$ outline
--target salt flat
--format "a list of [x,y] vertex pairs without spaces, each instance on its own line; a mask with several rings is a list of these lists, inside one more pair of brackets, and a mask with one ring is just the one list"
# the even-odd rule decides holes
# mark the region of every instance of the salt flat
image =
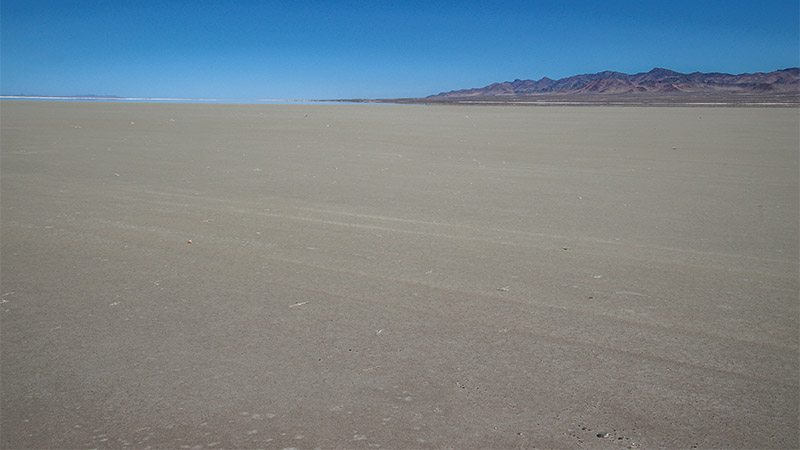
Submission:
[[797,447],[800,394],[798,270],[798,108],[414,106],[410,105],[251,105],[1,101],[0,106],[0,363],[0,446],[7,448],[215,448],[518,448]]

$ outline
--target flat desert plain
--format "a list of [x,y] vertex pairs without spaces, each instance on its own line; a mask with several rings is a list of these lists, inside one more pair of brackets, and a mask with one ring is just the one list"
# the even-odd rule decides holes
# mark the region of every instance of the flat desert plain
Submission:
[[799,367],[798,362],[798,171],[800,112],[797,108],[596,107],[526,107],[303,104],[255,105],[5,101],[1,102],[2,348],[0,445],[5,448],[694,448],[798,448]]

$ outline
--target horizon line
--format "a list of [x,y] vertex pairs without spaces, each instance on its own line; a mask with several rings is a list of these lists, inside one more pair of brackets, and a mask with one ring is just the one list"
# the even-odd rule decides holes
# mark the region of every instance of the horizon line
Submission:
[[[322,99],[302,99],[290,98],[282,99],[260,98],[192,98],[170,97],[130,97],[107,94],[102,95],[92,94],[66,95],[54,95],[24,94],[0,95],[0,99],[26,99],[79,100],[111,100],[128,101],[197,102],[231,102],[235,103],[248,102],[338,102],[350,100],[365,101],[393,100],[404,99],[424,98],[447,92],[463,90],[467,90],[471,88],[457,88],[452,90],[420,97],[376,97],[372,98],[364,97],[346,97]],[[734,74],[726,72],[703,72],[695,70],[694,72],[680,72],[664,67],[656,66],[646,72],[638,72],[631,74],[609,69],[598,72],[576,74],[556,79],[544,76],[540,79],[550,79],[555,81],[576,76],[589,75],[612,72],[628,75],[635,75],[652,72],[656,70],[666,70],[680,74],[689,75],[698,73],[705,74],[724,74],[736,76],[762,74],[796,69],[800,69],[800,66],[794,65],[788,67],[766,71],[743,72]],[[529,78],[524,79],[514,78],[513,80],[497,81],[489,84],[517,81],[537,81]]]
[[167,102],[251,102],[256,103],[295,102],[338,102],[343,99],[291,99],[293,98],[281,99],[247,98],[193,98],[171,97],[133,97],[89,95],[32,95],[19,94],[15,95],[0,95],[0,99],[43,100],[76,100],[99,101],[144,101]]

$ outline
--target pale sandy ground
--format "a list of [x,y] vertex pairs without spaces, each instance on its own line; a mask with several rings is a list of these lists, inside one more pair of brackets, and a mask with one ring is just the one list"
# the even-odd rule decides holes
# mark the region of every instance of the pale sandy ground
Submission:
[[798,448],[798,153],[799,110],[790,108],[478,107],[378,105],[201,105],[2,101],[1,112],[2,298],[1,444],[3,448],[231,448],[579,448]]

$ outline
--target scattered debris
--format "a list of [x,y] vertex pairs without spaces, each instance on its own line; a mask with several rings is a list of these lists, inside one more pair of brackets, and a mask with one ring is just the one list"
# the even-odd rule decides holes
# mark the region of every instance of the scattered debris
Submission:
[[599,438],[607,438],[609,437],[609,433],[598,433],[596,436]]
[[499,291],[506,292],[510,290],[510,286],[506,286],[502,287],[496,289]]
[[308,303],[308,301],[304,301],[306,302],[301,302],[288,306],[291,308],[304,305]]

